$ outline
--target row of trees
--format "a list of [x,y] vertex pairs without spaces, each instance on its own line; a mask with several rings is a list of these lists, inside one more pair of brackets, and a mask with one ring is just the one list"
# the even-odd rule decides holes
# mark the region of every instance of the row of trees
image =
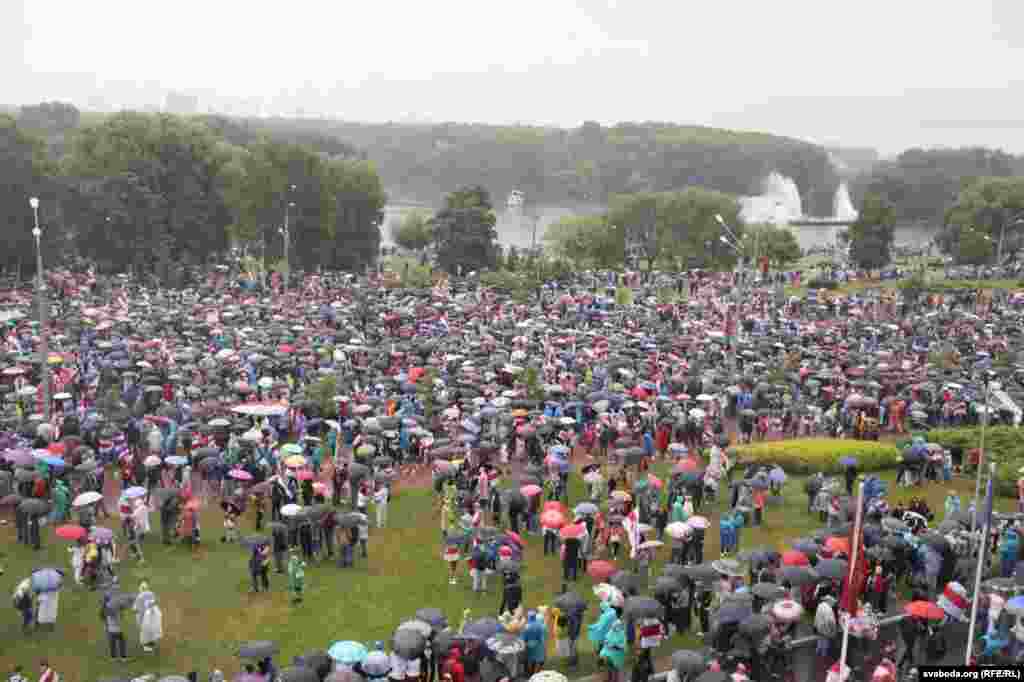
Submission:
[[[203,264],[212,255],[225,252],[232,241],[260,243],[267,258],[280,259],[284,254],[284,240],[279,231],[288,212],[291,266],[312,269],[319,265],[354,269],[373,263],[379,251],[380,229],[386,195],[373,165],[342,148],[334,155],[304,144],[257,137],[236,145],[202,119],[123,111],[81,128],[66,106],[29,107],[24,124],[9,116],[0,117],[0,199],[9,209],[5,212],[6,246],[0,264],[8,267],[34,264],[33,217],[27,197],[38,196],[47,259],[71,252],[83,255],[114,271],[130,266],[165,277],[178,266]],[[56,153],[47,143],[56,129],[63,136],[63,153]]]

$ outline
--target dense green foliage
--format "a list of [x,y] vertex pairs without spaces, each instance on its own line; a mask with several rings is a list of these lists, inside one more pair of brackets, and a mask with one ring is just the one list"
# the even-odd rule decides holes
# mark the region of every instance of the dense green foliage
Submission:
[[893,444],[872,441],[842,440],[827,438],[802,439],[759,443],[740,447],[737,451],[743,460],[776,464],[791,473],[804,474],[822,471],[829,473],[840,473],[843,469],[839,462],[846,457],[855,457],[860,471],[876,471],[896,468],[901,458],[899,451]]
[[457,273],[460,267],[464,275],[472,271],[495,268],[498,256],[496,220],[488,191],[480,185],[465,187],[448,195],[443,208],[437,212],[431,222],[433,232],[437,241],[439,265],[450,273]]
[[1002,255],[1019,250],[1024,242],[1024,177],[982,177],[966,182],[957,197],[956,204],[946,212],[946,229],[939,240],[940,247],[955,257],[958,263],[975,265],[990,262],[992,256],[999,248],[1000,239],[1004,241]]
[[981,148],[946,149],[915,149],[906,150],[894,160],[878,163],[869,173],[858,176],[851,184],[851,194],[858,205],[867,194],[875,194],[887,200],[893,208],[895,220],[902,222],[915,221],[935,225],[943,223],[945,212],[956,203],[958,195],[965,181],[984,176],[1004,177],[1024,173],[1024,158],[1012,156],[1000,151]]
[[627,248],[632,242],[639,245],[644,258],[652,265],[661,265],[679,269],[698,267],[719,269],[731,267],[736,261],[736,253],[718,239],[725,233],[715,216],[720,214],[733,231],[743,232],[739,217],[740,206],[735,198],[729,195],[699,187],[689,187],[679,192],[645,193],[626,195],[617,195],[611,198],[608,216],[608,223],[625,226]]
[[611,224],[607,216],[603,215],[589,216],[568,216],[549,226],[544,236],[548,251],[553,255],[569,260],[577,264],[601,268],[617,267],[624,261],[624,228],[618,224]]
[[746,225],[740,246],[745,258],[756,259],[767,257],[772,267],[783,268],[799,260],[802,254],[799,244],[792,230],[774,225]]
[[366,152],[376,162],[387,187],[399,196],[433,202],[438,194],[460,186],[479,184],[501,197],[518,188],[537,201],[552,202],[576,201],[603,202],[614,194],[676,190],[688,186],[700,186],[736,195],[759,194],[763,178],[774,170],[793,178],[799,186],[806,210],[812,215],[830,215],[838,178],[824,148],[803,141],[765,134],[662,123],[622,123],[609,128],[590,121],[575,129],[494,126],[478,124],[365,124],[328,121],[283,121],[265,126],[317,132],[343,140]]
[[430,212],[422,210],[415,210],[407,213],[395,224],[390,226],[392,239],[400,247],[413,251],[419,251],[427,247],[433,240]]
[[121,270],[131,265],[136,271],[169,278],[186,266],[202,264],[228,248],[231,238],[261,244],[259,251],[275,261],[284,257],[282,227],[288,214],[291,266],[357,269],[375,262],[379,251],[381,223],[386,196],[375,169],[345,144],[294,134],[294,141],[271,139],[224,119],[124,112],[94,119],[81,126],[81,114],[71,105],[50,103],[22,108],[18,120],[6,116],[0,119],[0,150],[4,179],[0,186],[8,213],[3,265],[26,264],[30,272],[35,264],[29,196],[39,196],[45,262],[53,262],[75,253],[91,258],[104,270]]
[[[986,428],[985,447],[987,461],[995,462],[997,466],[997,486],[999,494],[1016,496],[1016,483],[1024,466],[1024,442],[1020,437],[1020,429],[1004,426]],[[966,464],[969,451],[979,447],[981,443],[981,427],[972,428],[944,429],[929,431],[926,435],[927,441],[937,443],[946,448],[957,446],[963,449]]]
[[895,221],[895,214],[889,202],[879,195],[868,194],[861,204],[858,219],[848,230],[850,245],[850,258],[859,268],[874,269],[888,265],[891,261],[891,252],[894,239]]

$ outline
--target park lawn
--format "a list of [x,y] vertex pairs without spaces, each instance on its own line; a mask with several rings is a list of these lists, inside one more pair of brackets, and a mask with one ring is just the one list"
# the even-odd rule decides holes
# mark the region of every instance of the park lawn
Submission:
[[[358,559],[354,569],[338,569],[332,562],[307,568],[305,604],[291,607],[285,577],[271,574],[272,593],[250,594],[246,550],[220,543],[220,517],[211,507],[203,513],[203,544],[195,553],[182,546],[165,547],[151,537],[145,545],[146,563],[140,566],[129,560],[121,565],[121,585],[125,592],[134,592],[142,579],[148,580],[163,608],[165,637],[157,654],[142,654],[132,612],[125,612],[124,623],[131,663],[111,663],[99,614],[99,594],[71,586],[62,592],[56,632],[22,637],[17,613],[10,607],[0,629],[0,669],[22,663],[29,672],[45,656],[68,682],[84,682],[149,673],[161,675],[198,671],[201,680],[215,667],[231,676],[240,670],[235,654],[240,641],[271,638],[280,644],[279,664],[308,651],[327,648],[336,640],[352,639],[371,644],[378,639],[388,644],[395,627],[423,606],[441,607],[455,627],[461,622],[463,609],[471,609],[470,618],[495,615],[500,601],[500,581],[491,576],[488,595],[473,594],[464,564],[460,565],[459,586],[448,586],[445,566],[440,560],[440,529],[429,491],[417,488],[399,489],[389,508],[389,528],[371,531],[368,561]],[[768,507],[765,528],[742,530],[740,548],[758,546],[785,549],[788,540],[807,534],[822,525],[807,513],[802,479],[794,477],[785,485],[783,505]],[[0,530],[0,539],[9,549],[1,585],[7,595],[34,568],[52,564],[70,571],[66,545],[44,528],[44,547],[38,554],[15,544],[10,523]],[[524,603],[531,607],[547,602],[561,588],[560,561],[542,555],[540,537],[527,537],[523,576]],[[892,472],[885,472],[894,501],[920,494],[940,516],[948,484],[906,490],[892,488]],[[592,603],[585,620],[590,623],[598,613],[590,577],[583,576],[574,588]],[[677,649],[698,645],[693,635],[667,641],[657,653],[660,658]],[[594,657],[583,633],[579,674],[594,672]],[[705,556],[718,557],[719,538],[714,522],[707,534]],[[974,492],[974,479],[959,479],[951,483],[966,501]],[[573,475],[570,496],[574,504],[582,499],[582,482]],[[242,523],[242,535],[253,532],[252,512]],[[651,570],[652,582],[668,552],[666,547]],[[1000,499],[998,508],[1011,509],[1013,500]],[[660,463],[653,470],[664,478],[667,466]],[[705,512],[714,519],[722,505]]]

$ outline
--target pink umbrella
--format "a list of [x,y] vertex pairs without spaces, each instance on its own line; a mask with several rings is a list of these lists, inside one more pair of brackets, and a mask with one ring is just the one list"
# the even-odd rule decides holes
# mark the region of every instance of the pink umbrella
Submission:
[[245,481],[249,481],[253,480],[253,476],[248,472],[244,470],[240,469],[234,469],[229,472],[228,476],[236,480]]
[[540,520],[543,527],[553,529],[562,527],[566,521],[565,516],[562,512],[552,509],[542,512]]
[[537,495],[541,493],[542,489],[537,485],[533,484],[529,484],[521,487],[520,492],[524,495],[528,497],[532,497]]
[[311,480],[315,479],[314,473],[310,470],[307,469],[298,471],[297,476],[298,480],[302,481]]
[[649,485],[659,489],[663,488],[663,481],[654,475],[648,474],[647,478]]

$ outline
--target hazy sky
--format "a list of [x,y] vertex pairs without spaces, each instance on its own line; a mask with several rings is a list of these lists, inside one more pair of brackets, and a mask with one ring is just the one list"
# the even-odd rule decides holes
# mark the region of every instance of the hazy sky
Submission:
[[110,101],[138,105],[138,84],[153,105],[161,100],[149,93],[161,89],[214,91],[224,96],[263,97],[355,120],[393,120],[412,115],[433,120],[549,123],[574,127],[582,121],[659,120],[765,130],[831,144],[868,145],[890,153],[911,145],[987,144],[1024,154],[1024,122],[1013,120],[1024,91],[1024,76],[1017,75],[1024,60],[1024,0],[775,0],[715,0],[708,2],[653,0],[521,0],[503,3],[484,0],[382,0],[354,3],[307,0],[273,3],[232,0],[182,0],[159,6],[144,0],[104,0],[100,4],[65,0],[5,0],[4,23],[0,24],[0,58],[5,65],[4,100],[16,104],[42,99],[71,99],[83,107],[94,90]]

